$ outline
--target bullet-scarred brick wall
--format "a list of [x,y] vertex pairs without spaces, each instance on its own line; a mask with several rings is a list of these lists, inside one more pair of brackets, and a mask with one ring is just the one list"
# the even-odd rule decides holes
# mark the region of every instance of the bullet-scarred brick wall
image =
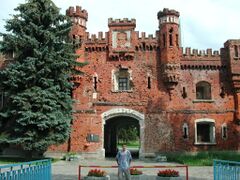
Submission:
[[[80,15],[75,12],[74,8],[70,8],[68,14],[72,18],[74,23],[71,35],[75,44],[77,38],[78,44],[76,53],[80,55],[79,61],[88,63],[81,69],[85,74],[75,78],[75,82],[78,86],[73,92],[73,97],[76,101],[74,106],[75,110],[71,136],[68,142],[68,151],[83,153],[93,153],[104,155],[104,124],[108,118],[103,114],[112,109],[116,109],[116,114],[124,108],[130,110],[118,115],[135,117],[131,110],[138,112],[143,116],[141,126],[141,149],[140,156],[152,153],[171,151],[229,150],[239,150],[240,145],[239,124],[239,86],[238,81],[240,77],[239,71],[235,71],[240,67],[240,58],[236,57],[235,46],[240,47],[240,40],[228,40],[220,52],[209,49],[205,51],[191,50],[190,48],[182,49],[180,42],[180,36],[178,20],[179,13],[173,10],[165,9],[158,14],[159,24],[160,29],[156,31],[156,36],[150,35],[146,37],[144,32],[140,34],[135,29],[136,23],[135,19],[114,20],[110,18],[108,22],[109,30],[104,36],[102,32],[90,37],[86,30],[86,26],[79,23],[79,17],[87,20],[86,10]],[[215,122],[215,143],[209,144],[195,144],[196,132],[195,121],[200,119],[210,119]],[[127,70],[131,75],[130,81],[131,89],[127,91],[115,91],[114,86],[114,73],[122,69]],[[196,99],[196,84],[201,81],[208,82],[211,86],[211,99],[207,100]],[[89,134],[99,135],[99,142],[88,142],[87,138]],[[227,124],[227,138],[222,138],[222,124]],[[188,127],[188,138],[183,137],[183,128],[184,122]],[[66,151],[65,145],[48,149],[55,151]],[[170,43],[170,33],[173,42]],[[121,32],[121,37],[116,35]]]

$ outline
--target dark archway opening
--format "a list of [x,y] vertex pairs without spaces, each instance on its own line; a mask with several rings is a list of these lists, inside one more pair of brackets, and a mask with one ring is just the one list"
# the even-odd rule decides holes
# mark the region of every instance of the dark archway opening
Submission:
[[[115,157],[119,147],[120,149],[121,147],[122,142],[123,143],[127,145],[128,150],[131,152],[133,157],[137,158],[139,157],[140,139],[140,128],[139,121],[136,119],[131,117],[125,116],[118,116],[120,117],[115,117],[107,120],[104,126],[104,139],[105,157]],[[129,138],[130,136],[130,139],[126,141],[126,139]],[[128,137],[127,138],[124,138],[124,137]],[[127,135],[124,134],[127,133]]]

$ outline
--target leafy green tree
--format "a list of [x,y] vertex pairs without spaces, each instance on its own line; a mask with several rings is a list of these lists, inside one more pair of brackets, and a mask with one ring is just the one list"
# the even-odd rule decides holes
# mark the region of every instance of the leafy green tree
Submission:
[[7,105],[2,108],[0,114],[0,144],[17,145],[30,152],[34,151],[41,152],[45,151],[50,145],[62,143],[66,141],[70,133],[70,126],[72,118],[72,103],[71,94],[72,84],[69,80],[77,66],[82,64],[75,62],[74,48],[68,37],[71,27],[71,23],[69,18],[59,13],[59,8],[50,0],[28,0],[25,4],[21,4],[14,10],[18,13],[13,15],[12,19],[8,20],[5,27],[8,33],[1,33],[3,40],[0,45],[2,53],[14,52],[14,58],[13,62],[0,72],[0,86],[4,92],[6,92],[8,98]]
[[126,126],[128,127],[123,127],[119,128],[118,133],[118,140],[121,142],[123,142],[127,144],[131,141],[135,141],[138,140],[139,134],[137,127],[133,126]]

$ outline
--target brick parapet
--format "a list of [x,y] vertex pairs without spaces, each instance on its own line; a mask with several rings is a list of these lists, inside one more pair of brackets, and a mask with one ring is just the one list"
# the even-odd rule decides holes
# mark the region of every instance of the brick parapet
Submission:
[[182,48],[182,53],[184,58],[187,59],[194,59],[192,60],[196,59],[211,60],[219,59],[220,61],[220,52],[216,50],[213,51],[211,48],[209,48],[205,50],[191,49],[191,47],[186,47],[185,50]]
[[116,26],[131,26],[136,27],[136,19],[127,19],[129,18],[117,19],[109,18],[108,21],[108,25],[109,27]]
[[81,8],[81,6],[76,6],[76,8],[75,8],[71,6],[72,7],[68,7],[70,8],[66,10],[66,15],[70,17],[80,17],[85,19],[86,21],[88,18],[88,14],[86,10]]
[[[135,33],[135,37],[136,37],[133,43],[133,48],[137,51],[150,51],[159,49],[158,41],[157,36],[152,36],[154,35],[150,34],[146,37],[146,33],[144,32],[141,33],[141,36],[139,36],[139,32],[137,31],[133,33]],[[87,31],[86,34],[86,39],[84,43],[86,48],[91,47],[95,47],[104,46],[104,47],[108,46],[108,36],[109,32],[104,32],[106,33],[100,32],[97,33],[99,34],[92,34],[90,35]],[[105,36],[102,35],[105,34]]]

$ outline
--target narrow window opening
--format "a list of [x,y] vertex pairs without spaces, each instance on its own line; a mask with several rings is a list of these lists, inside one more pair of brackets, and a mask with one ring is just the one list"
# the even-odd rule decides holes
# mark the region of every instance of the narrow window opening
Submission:
[[146,49],[146,45],[144,41],[142,44],[142,45],[144,52]]
[[235,53],[235,57],[238,57],[239,53],[238,55],[238,46],[235,45],[234,48]]
[[186,139],[187,139],[189,135],[188,131],[188,127],[187,123],[184,123],[183,128],[183,138]]
[[151,77],[148,76],[148,89],[151,89]]
[[72,35],[73,40],[73,44],[75,44],[76,36],[74,35]]
[[182,97],[185,99],[187,96],[186,88],[184,86],[183,88]]
[[93,80],[94,80],[94,90],[97,91],[97,77],[95,76]]
[[225,96],[225,90],[223,86],[222,85],[220,95],[223,99]]
[[187,138],[187,128],[185,126],[184,131],[184,138]]
[[223,126],[222,124],[222,138],[225,139],[227,138],[227,127],[225,123]]
[[173,46],[173,41],[172,34],[169,34],[169,42],[170,46]]
[[173,28],[171,27],[169,31],[170,35],[169,33],[169,45],[172,46],[173,46]]
[[223,138],[226,138],[227,137],[227,133],[225,132],[227,132],[227,128],[225,127],[223,127]]

